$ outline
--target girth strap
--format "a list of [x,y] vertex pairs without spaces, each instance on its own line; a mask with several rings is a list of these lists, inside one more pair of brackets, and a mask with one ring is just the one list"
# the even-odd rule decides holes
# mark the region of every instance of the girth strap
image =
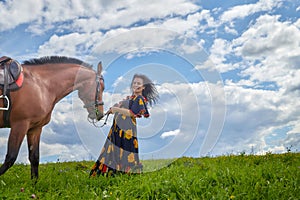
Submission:
[[3,113],[4,127],[9,128],[10,128],[10,119],[9,121],[11,110],[11,106],[9,104],[10,98],[10,94],[9,89],[6,95],[7,99],[5,98],[3,99],[4,103],[4,107],[8,107],[8,110],[4,110]]

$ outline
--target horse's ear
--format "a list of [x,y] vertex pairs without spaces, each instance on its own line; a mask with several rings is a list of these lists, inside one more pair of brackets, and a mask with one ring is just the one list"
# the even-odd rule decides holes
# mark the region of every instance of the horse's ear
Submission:
[[97,74],[100,75],[101,75],[102,69],[102,64],[101,60],[98,64],[97,69]]

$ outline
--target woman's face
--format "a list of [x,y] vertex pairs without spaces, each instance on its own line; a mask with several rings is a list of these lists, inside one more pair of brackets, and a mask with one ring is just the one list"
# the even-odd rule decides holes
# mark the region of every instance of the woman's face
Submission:
[[134,79],[132,83],[132,90],[134,94],[142,94],[143,89],[145,88],[144,86],[143,79],[138,77],[134,78]]

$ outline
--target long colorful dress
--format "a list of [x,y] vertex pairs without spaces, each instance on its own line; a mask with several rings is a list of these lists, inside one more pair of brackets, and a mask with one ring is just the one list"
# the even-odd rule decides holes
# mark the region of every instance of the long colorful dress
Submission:
[[130,117],[119,113],[115,113],[112,125],[109,132],[105,143],[101,151],[100,155],[98,159],[91,169],[90,176],[102,175],[109,174],[107,175],[114,174],[121,172],[126,173],[141,173],[142,169],[142,165],[139,160],[138,149],[137,129],[136,124],[136,118],[145,117],[149,117],[149,113],[146,105],[147,101],[145,97],[141,96],[131,96],[124,100],[119,103],[118,107],[129,109],[131,113]]

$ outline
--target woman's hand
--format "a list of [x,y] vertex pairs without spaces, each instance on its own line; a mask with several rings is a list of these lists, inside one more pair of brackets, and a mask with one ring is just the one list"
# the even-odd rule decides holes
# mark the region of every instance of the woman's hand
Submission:
[[117,107],[111,107],[109,110],[109,112],[112,114],[116,114],[114,113],[118,112],[116,108],[119,108]]

